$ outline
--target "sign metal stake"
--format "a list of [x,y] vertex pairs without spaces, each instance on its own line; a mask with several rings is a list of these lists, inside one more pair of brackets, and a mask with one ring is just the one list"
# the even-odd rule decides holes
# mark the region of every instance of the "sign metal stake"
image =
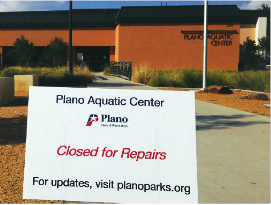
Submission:
[[208,18],[207,12],[208,14],[208,0],[205,0],[204,3],[204,38],[203,36],[204,41],[204,45],[203,62],[203,89],[206,88],[207,82],[207,42],[208,38],[207,40],[208,28],[208,20],[207,16]]
[[71,76],[73,73],[72,57],[72,0],[70,0],[69,3],[69,69]]

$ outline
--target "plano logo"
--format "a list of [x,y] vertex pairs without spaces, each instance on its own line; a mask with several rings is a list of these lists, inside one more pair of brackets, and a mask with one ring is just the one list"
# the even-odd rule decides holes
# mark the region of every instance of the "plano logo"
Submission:
[[108,115],[102,114],[102,120],[100,121],[105,122],[113,123],[112,122],[126,123],[128,122],[128,118],[126,117],[116,117]]
[[101,124],[100,122],[99,124],[103,127],[128,127],[128,125],[123,125],[126,124],[128,122],[128,118],[127,117],[123,117],[113,116],[106,114],[101,114],[101,116],[99,117],[95,114],[91,114],[87,122],[86,126],[92,126],[93,122],[98,122],[100,118]]
[[98,115],[94,114],[91,114],[87,122],[86,126],[91,126],[93,122],[97,122],[99,119],[98,120]]

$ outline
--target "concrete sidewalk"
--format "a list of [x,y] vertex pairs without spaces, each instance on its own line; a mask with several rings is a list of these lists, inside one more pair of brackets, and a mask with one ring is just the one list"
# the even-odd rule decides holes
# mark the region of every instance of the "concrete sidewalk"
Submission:
[[266,117],[217,105],[199,101],[196,101],[197,147],[198,178],[199,198],[199,203],[270,203],[270,119]]
[[150,86],[149,86],[137,83],[120,78],[112,76],[104,76],[103,73],[99,72],[100,73],[96,73],[96,81],[95,81],[87,86],[97,88],[118,89],[126,89],[145,90],[155,90],[157,89]]
[[[199,203],[270,203],[270,124],[270,119],[266,117],[217,105],[199,101],[196,101],[197,147],[198,178],[199,198]],[[122,89],[131,89],[154,90],[155,88],[110,76],[105,77],[99,72],[97,81],[88,85],[91,87]]]

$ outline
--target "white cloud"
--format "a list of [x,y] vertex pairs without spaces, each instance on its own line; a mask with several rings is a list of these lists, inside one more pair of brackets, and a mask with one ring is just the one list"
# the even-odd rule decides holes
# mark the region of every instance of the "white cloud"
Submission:
[[37,1],[0,1],[0,12],[22,11],[41,11],[52,10],[56,10],[60,9],[60,10],[69,8],[65,5],[69,5],[64,0],[52,1],[39,1],[35,0]]
[[270,7],[270,1],[252,1],[249,3],[245,3],[241,5],[240,9],[247,10],[256,10],[261,7],[262,4],[268,4]]
[[56,3],[56,5],[64,5],[66,2],[66,0],[57,0]]
[[8,1],[4,1],[6,2],[1,2],[0,5],[0,12],[16,11],[24,11],[28,9],[29,3],[27,2],[22,2]]

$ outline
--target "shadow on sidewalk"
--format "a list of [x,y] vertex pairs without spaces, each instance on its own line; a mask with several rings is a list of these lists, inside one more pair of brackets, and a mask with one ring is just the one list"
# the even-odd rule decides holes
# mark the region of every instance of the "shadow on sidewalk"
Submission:
[[14,100],[11,102],[5,105],[1,105],[1,107],[7,107],[22,106],[28,106],[28,97],[24,96],[15,96]]
[[[103,76],[97,75],[96,75],[96,80],[107,80],[109,79]],[[95,81],[94,80],[94,82],[95,82]]]
[[136,87],[143,86],[139,84],[127,83],[105,83],[97,81],[98,82],[91,83],[93,84],[88,84],[88,86],[89,88],[94,87],[102,87],[100,88],[107,87],[121,87],[119,88],[124,87]]
[[201,130],[220,129],[228,129],[234,127],[243,127],[258,124],[269,124],[269,122],[261,121],[246,121],[245,118],[248,118],[255,117],[255,115],[245,115],[239,114],[237,115],[207,115],[209,116],[203,115],[197,115],[196,118],[197,123],[196,130]]

